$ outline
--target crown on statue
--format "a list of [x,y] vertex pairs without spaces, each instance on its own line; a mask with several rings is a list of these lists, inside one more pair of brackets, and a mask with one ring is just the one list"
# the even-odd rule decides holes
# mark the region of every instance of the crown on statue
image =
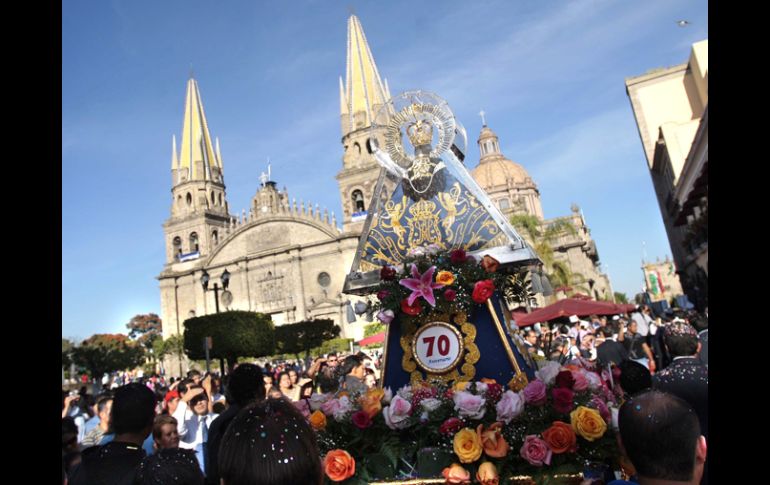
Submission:
[[416,122],[409,124],[406,131],[412,145],[416,147],[424,145],[428,145],[431,143],[433,135],[433,126],[428,120],[417,120]]

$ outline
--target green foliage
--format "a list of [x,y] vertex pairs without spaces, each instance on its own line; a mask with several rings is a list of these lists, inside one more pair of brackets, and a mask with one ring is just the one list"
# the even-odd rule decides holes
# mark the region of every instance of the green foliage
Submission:
[[329,319],[319,319],[278,326],[275,330],[276,351],[285,354],[292,354],[296,355],[302,352],[308,352],[312,349],[321,346],[324,341],[333,339],[339,336],[341,330],[339,326]]
[[260,357],[272,354],[275,350],[275,329],[269,316],[260,313],[241,311],[230,311],[221,313],[190,318],[184,322],[184,349],[187,356],[192,360],[205,359],[204,338],[212,337],[212,346],[210,350],[211,359],[225,358],[233,364],[239,356],[249,356]]
[[628,302],[628,298],[625,293],[619,292],[614,292],[615,302],[620,303],[627,304]]
[[341,338],[336,338],[324,342],[318,347],[311,349],[310,354],[313,355],[317,355],[326,354],[332,352],[348,352],[350,349],[350,344],[355,339]]
[[169,355],[180,358],[185,355],[184,348],[184,339],[183,335],[177,334],[165,339],[160,338],[153,341],[153,352],[157,359],[161,359],[167,355]]
[[70,340],[62,338],[62,367],[69,368],[72,362],[72,352],[75,346]]
[[88,338],[72,350],[72,358],[75,364],[88,370],[91,377],[99,378],[105,373],[122,370],[131,369],[141,364],[144,359],[144,351],[142,347],[130,341],[126,335],[118,334],[97,334]]
[[364,329],[364,338],[367,338],[385,331],[387,327],[381,323],[372,323],[374,324],[367,325]]

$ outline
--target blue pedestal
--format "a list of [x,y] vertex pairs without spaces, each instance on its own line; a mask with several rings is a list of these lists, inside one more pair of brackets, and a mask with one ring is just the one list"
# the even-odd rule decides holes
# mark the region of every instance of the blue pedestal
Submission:
[[[478,347],[481,357],[475,365],[476,371],[473,381],[478,381],[482,378],[492,378],[504,386],[511,380],[515,373],[515,369],[511,363],[499,333],[486,305],[475,305],[467,322],[475,326],[477,332],[475,343]],[[402,364],[404,352],[400,345],[401,333],[401,325],[400,318],[395,318],[390,325],[386,350],[386,359],[385,378],[382,387],[389,387],[394,391],[410,383],[410,374],[403,369]],[[496,296],[492,299],[494,308],[503,328],[505,338],[513,353],[521,370],[525,373],[530,381],[534,379],[534,369],[529,365],[512,340],[505,326],[505,320]]]

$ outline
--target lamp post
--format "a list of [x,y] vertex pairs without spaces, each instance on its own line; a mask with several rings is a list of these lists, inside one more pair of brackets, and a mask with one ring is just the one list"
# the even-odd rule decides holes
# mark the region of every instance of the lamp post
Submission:
[[[213,291],[215,295],[215,303],[216,313],[220,313],[219,306],[219,292],[220,288],[216,282],[211,290],[208,288],[210,277],[208,273],[204,269],[200,279],[204,292],[209,291]],[[231,298],[225,298],[226,294],[229,295],[227,289],[229,285],[230,274],[226,268],[221,276],[223,296],[226,306]],[[204,337],[204,346],[206,361],[206,367],[207,373],[210,373],[210,359],[209,352],[211,345],[211,336]],[[224,367],[221,363],[221,372],[224,373]]]

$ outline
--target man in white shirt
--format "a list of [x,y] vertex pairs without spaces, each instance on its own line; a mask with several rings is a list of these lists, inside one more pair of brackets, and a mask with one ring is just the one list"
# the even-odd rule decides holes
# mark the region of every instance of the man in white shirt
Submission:
[[637,333],[645,337],[648,336],[650,324],[654,323],[650,315],[650,308],[646,305],[642,305],[639,312],[634,312],[631,316],[633,320],[637,323]]
[[210,375],[202,381],[203,386],[192,385],[182,394],[173,416],[178,421],[179,447],[195,450],[202,470],[205,475],[207,451],[208,431],[212,421],[219,415],[212,412],[213,403],[204,387],[210,387]]

